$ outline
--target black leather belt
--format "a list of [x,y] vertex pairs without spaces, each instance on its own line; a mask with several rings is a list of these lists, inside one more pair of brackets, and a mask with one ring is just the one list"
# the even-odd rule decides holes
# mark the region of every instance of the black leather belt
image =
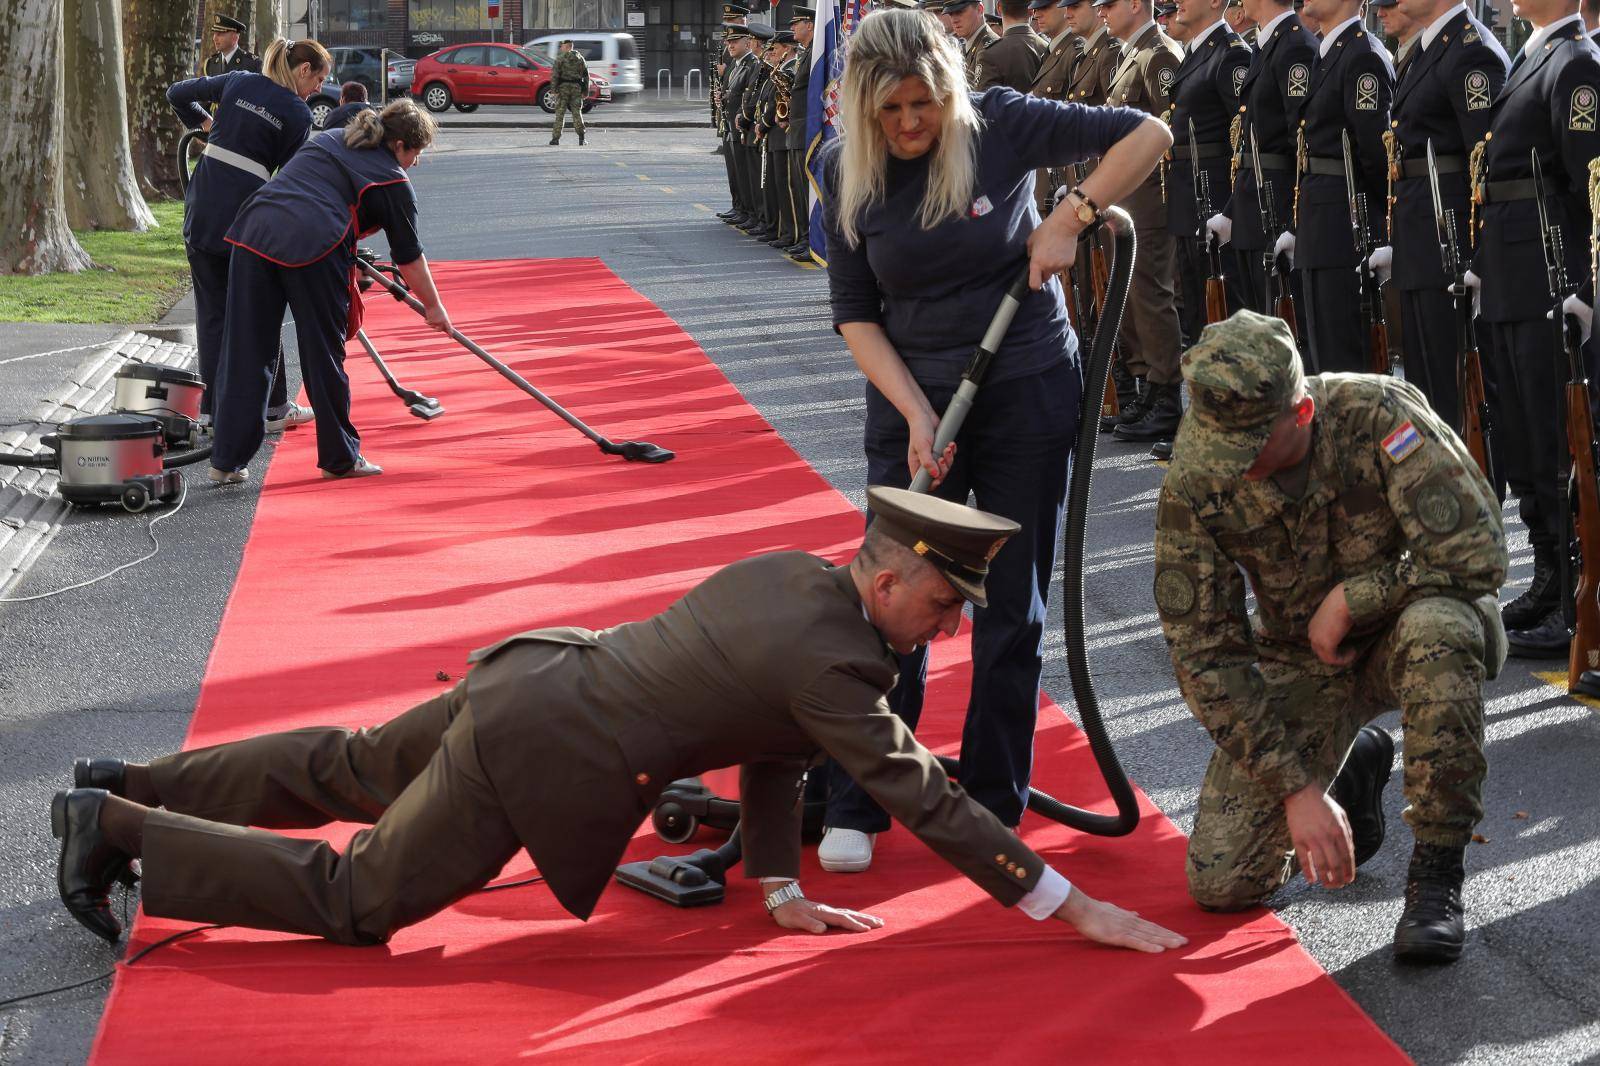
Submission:
[[1309,174],[1344,177],[1345,173],[1343,157],[1308,157],[1302,173]]
[[[1536,198],[1536,188],[1533,179],[1520,179],[1485,183],[1483,190],[1485,203],[1490,203],[1531,200]],[[1547,194],[1558,195],[1563,190],[1547,187]]]
[[[1208,143],[1200,143],[1195,146],[1197,153],[1196,158],[1202,160],[1226,158],[1229,154],[1228,146],[1223,142],[1212,142]],[[1186,160],[1190,158],[1190,150],[1187,144],[1173,146],[1172,150],[1173,160]]]
[[[1292,156],[1280,154],[1260,153],[1259,157],[1263,171],[1292,171],[1294,164]],[[1251,153],[1243,154],[1240,170],[1254,170],[1254,159]]]
[[[1461,173],[1465,170],[1466,162],[1463,156],[1436,156],[1437,172],[1441,174]],[[1428,177],[1428,166],[1426,158],[1404,160],[1402,164],[1402,176],[1408,178]]]

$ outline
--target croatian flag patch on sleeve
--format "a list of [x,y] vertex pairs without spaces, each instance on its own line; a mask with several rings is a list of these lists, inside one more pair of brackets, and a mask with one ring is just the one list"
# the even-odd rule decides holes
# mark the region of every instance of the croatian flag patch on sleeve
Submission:
[[1399,463],[1422,446],[1423,440],[1411,421],[1407,420],[1382,441],[1382,446],[1392,462]]

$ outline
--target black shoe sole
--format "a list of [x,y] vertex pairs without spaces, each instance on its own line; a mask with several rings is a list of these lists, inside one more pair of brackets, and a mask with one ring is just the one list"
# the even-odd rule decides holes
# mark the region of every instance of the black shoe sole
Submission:
[[[108,926],[97,925],[90,917],[67,903],[68,893],[65,882],[65,863],[67,842],[67,812],[68,792],[58,792],[52,799],[50,819],[53,838],[62,841],[62,848],[58,860],[58,893],[64,905],[79,924],[109,943],[116,944],[121,940],[121,925],[106,906],[104,913]],[[118,880],[129,871],[125,864],[117,876]]]
[[1394,945],[1394,957],[1397,962],[1413,965],[1439,965],[1452,963],[1459,959],[1464,949],[1464,941],[1458,942],[1431,940],[1403,944],[1398,933]]

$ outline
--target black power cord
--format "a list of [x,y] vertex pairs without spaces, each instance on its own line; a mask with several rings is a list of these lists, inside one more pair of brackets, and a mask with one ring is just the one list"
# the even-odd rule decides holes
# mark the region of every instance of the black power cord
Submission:
[[[0,1009],[6,1009],[20,1003],[85,987],[112,978],[117,970],[114,966],[104,972],[76,982],[0,1000]],[[205,924],[173,933],[141,949],[123,963],[123,967],[131,967],[158,949],[202,932],[226,928],[220,924]],[[546,880],[541,874],[515,881],[488,885],[476,891],[483,893],[522,887],[542,883]],[[122,899],[122,923],[127,926],[129,889],[124,888]]]

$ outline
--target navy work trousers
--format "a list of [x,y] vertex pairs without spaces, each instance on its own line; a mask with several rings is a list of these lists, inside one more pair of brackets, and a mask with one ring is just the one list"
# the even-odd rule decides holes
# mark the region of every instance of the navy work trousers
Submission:
[[[206,386],[201,405],[202,413],[212,414],[212,396],[217,386],[217,373],[223,347],[230,255],[205,252],[186,243],[186,251],[191,270],[196,309],[196,326],[199,372]],[[276,369],[268,402],[269,408],[282,409],[288,403],[282,346],[280,341]]]
[[[962,738],[959,779],[964,789],[1008,826],[1017,826],[1027,802],[1039,695],[1046,602],[1064,508],[1069,458],[1077,430],[1083,379],[1078,366],[1061,363],[1043,372],[981,387],[959,436],[953,469],[934,494],[963,503],[971,496],[975,506],[1018,522],[1022,528],[992,559],[985,585],[989,606],[973,610],[973,680]],[[865,439],[869,484],[908,488],[908,426],[897,410],[869,383]],[[829,766],[830,798],[825,825],[876,833],[888,829],[888,815],[835,764]],[[927,670],[927,648],[899,658],[899,682],[889,697],[890,708],[914,730],[922,712]],[[923,388],[936,412],[945,409],[955,388]]]
[[305,267],[283,267],[240,247],[234,249],[230,269],[224,352],[219,374],[212,466],[226,472],[245,468],[264,440],[268,390],[271,384],[279,333],[286,308],[293,312],[302,376],[315,415],[319,467],[338,474],[350,469],[358,458],[360,438],[350,419],[350,391],[343,365],[349,306],[349,255],[340,249]]

